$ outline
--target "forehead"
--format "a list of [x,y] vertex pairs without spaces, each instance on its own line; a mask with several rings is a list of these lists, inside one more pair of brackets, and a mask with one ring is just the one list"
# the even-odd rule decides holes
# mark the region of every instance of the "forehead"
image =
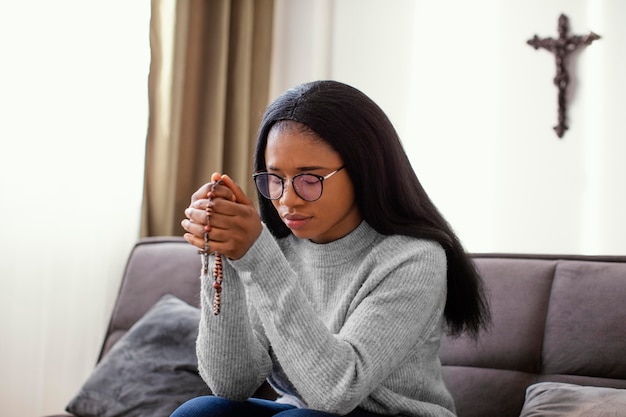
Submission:
[[332,166],[341,161],[339,154],[324,140],[313,131],[300,124],[295,122],[291,122],[293,125],[287,127],[283,124],[273,127],[268,134],[265,156],[267,167],[271,167],[284,169],[298,167],[318,167],[322,168]]

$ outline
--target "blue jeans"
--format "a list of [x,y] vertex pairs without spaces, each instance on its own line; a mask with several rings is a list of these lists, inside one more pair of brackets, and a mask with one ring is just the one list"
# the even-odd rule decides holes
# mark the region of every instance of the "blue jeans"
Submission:
[[[251,398],[246,401],[238,402],[214,396],[204,396],[191,399],[183,404],[172,413],[170,417],[269,417],[273,416],[282,417],[335,417],[339,415],[325,412],[308,409],[300,409],[290,405],[277,403],[278,402],[255,398]],[[350,417],[379,417],[379,415],[367,412],[361,409],[357,408],[345,416]]]

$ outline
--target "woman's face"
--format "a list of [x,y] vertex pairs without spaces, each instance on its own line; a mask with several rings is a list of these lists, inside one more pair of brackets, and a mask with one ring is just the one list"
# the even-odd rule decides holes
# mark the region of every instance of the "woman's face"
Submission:
[[[285,187],[282,196],[272,202],[282,220],[296,237],[319,243],[326,243],[340,238],[348,234],[358,226],[362,219],[356,204],[353,186],[345,169],[343,169],[323,181],[323,192],[318,200],[311,202],[304,200],[295,193],[291,181],[285,180]],[[337,152],[312,132],[303,129],[301,124],[294,122],[283,122],[281,127],[274,126],[269,132],[265,152],[267,171],[283,178],[290,178],[301,173],[309,173],[325,176],[343,166],[343,161]]]

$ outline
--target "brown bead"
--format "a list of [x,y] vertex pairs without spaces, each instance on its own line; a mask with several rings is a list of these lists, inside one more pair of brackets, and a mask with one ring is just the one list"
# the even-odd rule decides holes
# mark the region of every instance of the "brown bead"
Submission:
[[[221,284],[223,280],[223,275],[222,258],[219,253],[215,253],[215,261],[213,271],[213,277],[214,281],[213,286],[215,293],[213,303],[213,311],[214,315],[219,315],[221,308],[221,295],[222,289]],[[206,229],[210,229],[210,216],[212,213],[214,190],[217,185],[223,183],[220,179],[218,182],[212,184],[207,196],[209,200],[206,210],[207,218],[207,224]],[[208,241],[208,232],[204,237]],[[207,246],[206,244],[208,252],[208,243]]]

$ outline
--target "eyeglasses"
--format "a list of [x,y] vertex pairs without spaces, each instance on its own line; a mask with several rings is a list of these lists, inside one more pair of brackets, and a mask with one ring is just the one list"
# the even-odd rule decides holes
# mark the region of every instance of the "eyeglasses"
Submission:
[[323,181],[329,178],[344,168],[343,166],[325,176],[308,173],[301,173],[289,178],[283,178],[273,173],[263,172],[253,174],[254,181],[259,192],[262,196],[270,200],[277,200],[283,195],[285,187],[285,181],[290,180],[296,194],[305,201],[312,202],[317,200],[321,197],[323,190]]

